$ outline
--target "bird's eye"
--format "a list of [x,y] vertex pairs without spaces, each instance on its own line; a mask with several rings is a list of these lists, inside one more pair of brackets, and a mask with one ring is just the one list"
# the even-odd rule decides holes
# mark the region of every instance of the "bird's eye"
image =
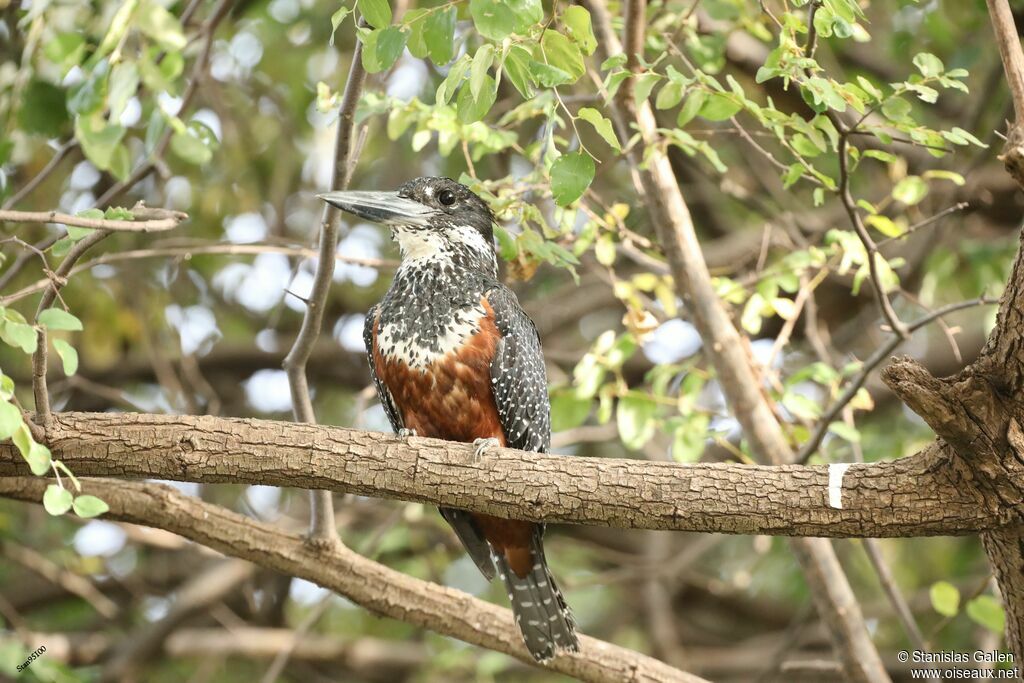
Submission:
[[454,204],[456,200],[455,194],[450,190],[442,190],[437,197],[438,201],[443,205],[450,206]]

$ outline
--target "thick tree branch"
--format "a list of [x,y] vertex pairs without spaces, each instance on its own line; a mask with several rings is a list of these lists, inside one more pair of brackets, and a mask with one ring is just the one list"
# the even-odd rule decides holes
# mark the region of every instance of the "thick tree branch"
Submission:
[[[106,480],[82,479],[83,491],[103,498],[110,507],[109,518],[166,529],[232,557],[244,559],[273,570],[317,583],[380,615],[411,623],[489,649],[505,653],[530,664],[536,664],[526,649],[510,611],[472,597],[460,591],[415,579],[365,558],[341,545],[311,544],[276,527],[244,517],[219,506],[206,503],[162,485]],[[704,680],[676,669],[647,656],[582,635],[580,652],[563,654],[548,662],[546,667],[584,681],[653,683],[666,682],[700,683]],[[40,501],[47,482],[39,477],[0,478],[0,496],[33,502]]]
[[[54,413],[47,444],[77,475],[152,478],[210,483],[227,482],[318,489],[432,503],[520,519],[620,527],[733,533],[817,536],[911,536],[973,533],[1020,523],[1019,506],[1007,509],[949,464],[950,453],[935,444],[916,456],[889,462],[852,465],[841,474],[829,466],[758,466],[727,463],[691,464],[566,456],[497,449],[476,463],[471,445],[414,437],[406,441],[389,435],[334,427],[246,419],[138,414]],[[26,474],[29,470],[13,445],[0,443],[0,477]],[[1024,472],[1015,478],[1024,485]]]

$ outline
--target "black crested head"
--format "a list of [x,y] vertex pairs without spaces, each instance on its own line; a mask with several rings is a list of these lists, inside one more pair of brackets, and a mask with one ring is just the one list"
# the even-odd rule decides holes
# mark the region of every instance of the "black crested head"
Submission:
[[433,267],[444,264],[482,271],[496,278],[497,263],[493,240],[494,215],[483,200],[463,185],[449,178],[437,177],[422,177],[407,182],[396,192],[364,191],[335,191],[318,196],[333,206],[360,217],[389,227],[402,252],[403,264],[409,263],[420,269],[429,264]]
[[465,186],[447,177],[419,177],[405,183],[398,191],[399,197],[415,201],[435,211],[430,218],[431,227],[447,227],[440,224],[468,226],[478,231],[485,239],[488,244],[493,244],[493,225],[495,218],[488,205],[477,195]]

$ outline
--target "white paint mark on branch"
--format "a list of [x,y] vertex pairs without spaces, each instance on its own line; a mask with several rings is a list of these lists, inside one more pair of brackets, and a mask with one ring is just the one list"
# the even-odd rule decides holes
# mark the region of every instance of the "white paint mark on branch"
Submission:
[[843,479],[851,463],[840,463],[838,464],[830,464],[828,468],[828,503],[830,507],[837,509],[842,509],[842,487]]

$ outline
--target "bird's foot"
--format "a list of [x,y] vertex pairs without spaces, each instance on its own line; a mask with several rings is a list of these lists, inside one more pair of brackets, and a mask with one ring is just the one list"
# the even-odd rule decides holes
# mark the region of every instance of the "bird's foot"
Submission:
[[413,429],[402,428],[398,430],[397,435],[401,438],[407,440],[411,437],[417,436],[417,430]]
[[491,437],[489,438],[478,438],[474,440],[473,445],[476,447],[474,453],[474,462],[478,462],[486,453],[490,449],[500,446],[500,442],[497,438]]

